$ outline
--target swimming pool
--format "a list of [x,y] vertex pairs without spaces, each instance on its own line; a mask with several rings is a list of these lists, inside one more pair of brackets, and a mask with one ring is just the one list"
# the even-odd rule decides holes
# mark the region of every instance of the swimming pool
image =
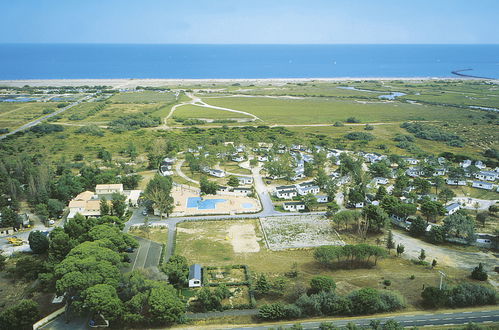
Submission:
[[187,208],[196,208],[200,210],[211,209],[215,209],[217,203],[225,202],[227,200],[223,199],[203,199],[203,200],[199,197],[189,197],[187,200]]
[[241,206],[242,208],[246,209],[250,209],[254,206],[253,205],[252,203],[242,203]]

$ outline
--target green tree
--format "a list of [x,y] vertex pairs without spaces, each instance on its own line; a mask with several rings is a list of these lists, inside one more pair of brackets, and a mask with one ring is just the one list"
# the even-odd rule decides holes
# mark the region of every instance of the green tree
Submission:
[[436,287],[432,287],[428,286],[422,291],[421,295],[423,299],[423,305],[428,308],[438,308],[443,306],[446,304],[448,296],[448,292],[445,290],[440,290],[440,289]]
[[441,203],[432,201],[426,201],[421,204],[421,212],[427,219],[427,221],[431,221],[436,219],[437,216],[440,216],[445,215],[446,210],[445,209]]
[[148,311],[154,322],[164,324],[180,323],[183,319],[185,312],[185,305],[179,297],[174,287],[165,283],[158,282],[151,289],[147,298]]
[[377,191],[375,196],[375,200],[379,201],[383,200],[384,197],[388,195],[386,188],[384,186],[380,186]]
[[420,250],[420,256],[419,254],[418,258],[420,261],[424,261],[426,258],[425,250],[423,249]]
[[47,205],[43,203],[40,203],[35,206],[35,211],[36,215],[40,218],[40,220],[44,222],[48,220],[49,216],[49,213]]
[[405,249],[405,246],[401,244],[398,244],[396,248],[397,254],[399,256],[404,253]]
[[368,220],[369,224],[368,230],[372,232],[380,232],[386,226],[389,221],[388,215],[380,206],[372,205],[374,204],[369,204],[362,209],[362,215]]
[[269,293],[270,289],[271,289],[270,284],[268,280],[266,275],[262,273],[263,274],[260,274],[256,282],[255,287],[255,292],[256,294],[261,296],[266,294]]
[[123,306],[121,301],[118,297],[116,290],[114,287],[108,284],[97,284],[83,291],[82,295],[83,299],[83,303],[84,309],[94,313],[102,313],[105,318],[108,319],[113,320],[119,317],[122,313]]
[[100,215],[102,216],[109,215],[110,213],[110,207],[108,201],[105,197],[102,197],[100,201]]
[[101,224],[93,227],[88,233],[88,239],[91,241],[101,241],[106,242],[106,247],[118,252],[122,252],[131,247],[137,247],[139,243],[128,234],[124,233],[117,227],[113,225],[109,224]]
[[89,217],[91,218],[86,218],[77,212],[74,218],[68,221],[64,225],[64,230],[69,236],[71,238],[79,240],[81,242],[86,240],[86,235],[90,230],[97,222],[96,218]]
[[239,185],[239,181],[236,176],[230,175],[232,176],[229,176],[227,184],[230,186],[234,187],[238,187]]
[[65,204],[57,199],[48,199],[47,203],[47,207],[49,215],[49,217],[55,218],[61,215],[65,207]]
[[310,292],[311,294],[315,294],[321,292],[332,292],[335,290],[336,286],[335,281],[329,276],[316,276],[311,279],[310,284]]
[[202,176],[200,179],[200,189],[201,193],[215,195],[218,188],[218,186],[216,183],[216,182],[209,181],[206,177]]
[[49,259],[57,263],[63,260],[70,251],[72,249],[78,244],[77,240],[71,238],[68,234],[63,231],[65,230],[59,227],[55,227],[50,233],[49,236],[50,240],[48,252],[49,256]]
[[197,296],[197,298],[200,307],[203,312],[207,311],[214,310],[222,311],[223,309],[221,301],[222,301],[221,296],[217,295],[211,290],[207,287],[203,287],[199,292]]
[[478,263],[480,264],[476,267],[474,269],[471,274],[471,278],[477,280],[481,281],[485,281],[488,279],[488,275],[486,271],[483,268],[483,267],[482,263]]
[[474,243],[476,239],[475,230],[475,223],[472,217],[466,215],[459,212],[457,212],[445,218],[443,226],[445,232],[449,235],[457,237],[463,237],[467,240],[468,244]]
[[156,174],[152,180],[148,183],[144,192],[144,197],[151,202],[154,207],[160,212],[160,218],[162,221],[163,214],[167,213],[167,217],[173,211],[174,205],[174,201],[171,195],[172,181],[170,177],[164,177],[158,174]]
[[428,241],[434,244],[440,244],[444,242],[446,237],[446,233],[444,228],[441,226],[432,226],[430,230],[427,235],[427,237]]
[[386,248],[390,251],[395,248],[395,243],[393,239],[393,234],[391,230],[391,228],[388,232],[387,238],[386,241]]
[[418,237],[423,236],[426,232],[427,224],[422,217],[418,216],[413,220],[412,221],[409,227],[409,231],[412,236]]
[[37,254],[41,254],[46,252],[49,247],[49,240],[46,234],[39,231],[31,231],[28,238],[29,244],[32,251]]
[[162,265],[162,270],[168,277],[168,282],[178,288],[182,287],[186,284],[189,272],[189,267],[187,259],[183,256],[177,255],[173,255],[168,261],[168,262]]
[[34,323],[38,320],[40,316],[38,308],[38,304],[32,300],[21,300],[20,302],[14,305],[5,308],[0,314],[0,329],[8,329],[31,330]]
[[1,216],[0,221],[0,225],[3,227],[17,227],[18,225],[18,215],[15,211],[8,207],[3,207],[0,211]]
[[438,193],[438,197],[446,203],[450,200],[456,196],[454,192],[450,189],[448,188],[444,188]]
[[112,196],[112,211],[113,215],[120,217],[120,218],[123,217],[126,211],[126,206],[127,208],[125,201],[126,197],[125,196],[118,193],[113,193]]
[[476,215],[476,221],[481,223],[483,228],[484,227],[485,227],[486,222],[488,218],[488,213],[486,212],[481,212]]
[[301,199],[305,206],[309,211],[313,211],[317,205],[318,203],[316,198],[313,194],[309,193],[301,197]]
[[339,207],[337,203],[334,201],[332,201],[327,204],[327,210],[325,216],[329,219],[333,218],[334,215],[339,211]]
[[314,179],[314,183],[322,189],[326,187],[332,180],[331,179],[323,168],[319,168]]

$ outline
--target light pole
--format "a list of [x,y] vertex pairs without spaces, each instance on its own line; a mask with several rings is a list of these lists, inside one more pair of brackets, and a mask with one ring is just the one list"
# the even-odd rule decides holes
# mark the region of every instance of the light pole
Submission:
[[443,280],[444,277],[446,277],[446,274],[444,272],[440,271],[438,271],[440,275],[440,284],[439,289],[442,290]]

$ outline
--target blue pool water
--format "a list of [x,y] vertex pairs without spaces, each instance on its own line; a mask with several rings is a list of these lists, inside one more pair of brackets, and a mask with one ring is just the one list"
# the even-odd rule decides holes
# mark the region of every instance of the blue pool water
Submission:
[[199,197],[189,197],[187,200],[187,208],[196,208],[200,210],[211,209],[215,209],[217,203],[225,202],[227,200],[223,199],[205,199],[203,200]]
[[245,209],[249,209],[253,207],[253,204],[251,203],[243,203],[242,202],[241,207]]

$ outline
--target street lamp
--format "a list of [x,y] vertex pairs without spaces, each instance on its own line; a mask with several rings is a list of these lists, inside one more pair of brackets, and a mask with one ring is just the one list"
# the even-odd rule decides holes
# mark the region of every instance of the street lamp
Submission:
[[444,272],[440,271],[438,271],[440,275],[440,284],[439,289],[442,290],[443,280],[444,277],[446,277],[446,274]]

